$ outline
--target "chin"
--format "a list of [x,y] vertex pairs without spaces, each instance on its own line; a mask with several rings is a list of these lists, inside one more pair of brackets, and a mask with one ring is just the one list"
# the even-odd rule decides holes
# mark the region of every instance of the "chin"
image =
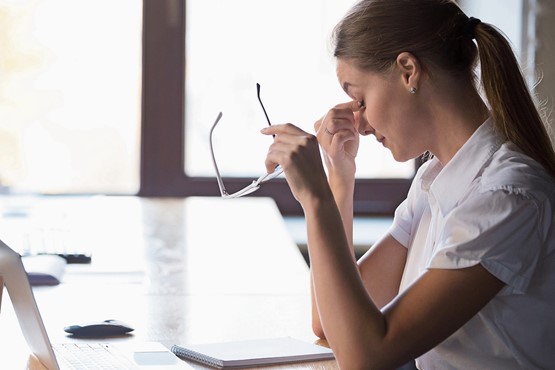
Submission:
[[417,154],[417,155],[404,152],[391,151],[393,157],[395,161],[400,162],[406,162],[417,158],[422,154]]
[[417,150],[414,150],[415,148],[410,149],[405,147],[400,150],[398,149],[400,148],[394,146],[390,148],[388,147],[395,161],[400,162],[405,162],[416,159],[426,153],[427,153],[427,151],[421,152]]
[[405,153],[400,153],[395,151],[391,151],[393,157],[395,161],[400,162],[405,162],[409,160],[416,158],[414,157],[409,156]]

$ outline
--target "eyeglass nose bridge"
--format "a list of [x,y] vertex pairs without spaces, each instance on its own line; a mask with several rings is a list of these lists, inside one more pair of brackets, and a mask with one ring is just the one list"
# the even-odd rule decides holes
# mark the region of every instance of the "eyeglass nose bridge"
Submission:
[[227,199],[237,198],[248,195],[256,191],[260,188],[261,184],[256,184],[255,186],[256,181],[253,181],[251,184],[244,188],[234,193],[230,194],[226,192],[225,194],[222,194],[222,198]]

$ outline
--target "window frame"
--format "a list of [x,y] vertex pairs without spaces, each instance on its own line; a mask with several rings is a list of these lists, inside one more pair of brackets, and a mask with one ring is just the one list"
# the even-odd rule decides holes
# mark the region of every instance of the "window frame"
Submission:
[[[215,177],[190,177],[185,174],[185,97],[185,38],[186,0],[143,0],[143,53],[142,112],[140,160],[140,185],[139,196],[154,197],[220,196]],[[412,179],[357,179],[355,187],[354,202],[354,211],[356,215],[392,215],[398,205],[407,195]],[[282,214],[287,215],[302,215],[302,209],[291,193],[285,179],[276,179],[266,184],[250,196],[269,196],[275,200]],[[244,187],[253,180],[249,178],[224,178],[226,185],[231,189]],[[418,167],[420,161],[416,161],[414,166]]]

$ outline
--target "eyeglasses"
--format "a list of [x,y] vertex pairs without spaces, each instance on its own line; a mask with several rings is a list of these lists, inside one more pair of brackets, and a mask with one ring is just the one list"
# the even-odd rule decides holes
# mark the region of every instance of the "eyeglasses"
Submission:
[[[222,198],[238,198],[252,193],[259,189],[263,183],[265,183],[279,176],[284,171],[278,164],[272,173],[263,175],[244,188],[231,194],[228,193],[225,187],[216,162],[213,146],[213,131],[223,116],[222,112],[220,112],[211,128],[210,132],[209,141],[212,158],[216,174],[218,184]],[[257,82],[257,96],[268,123],[271,127],[271,124],[263,104],[260,97],[260,86]]]

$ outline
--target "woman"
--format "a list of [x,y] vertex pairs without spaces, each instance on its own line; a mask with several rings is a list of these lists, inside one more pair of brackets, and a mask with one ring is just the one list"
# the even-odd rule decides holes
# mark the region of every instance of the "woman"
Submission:
[[[465,15],[452,0],[362,0],[337,26],[334,35],[338,81],[352,100],[335,106],[315,124],[316,137],[288,123],[263,129],[262,133],[276,135],[265,162],[269,173],[280,163],[293,193],[302,206],[306,217],[313,293],[313,331],[328,341],[342,369],[393,368],[415,358],[420,369],[477,369],[552,368],[555,363],[555,204],[555,153],[507,40],[492,26]],[[428,153],[431,158],[418,170],[406,200],[397,208],[391,230],[356,263],[352,246],[353,190],[359,135],[373,135],[401,162]],[[474,70],[479,58],[484,99],[479,93]],[[320,154],[320,145],[328,171],[326,176]]]

